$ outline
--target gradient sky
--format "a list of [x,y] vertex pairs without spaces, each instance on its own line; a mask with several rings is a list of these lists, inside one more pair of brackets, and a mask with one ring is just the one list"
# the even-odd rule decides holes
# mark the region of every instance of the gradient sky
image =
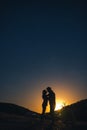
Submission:
[[29,2],[9,1],[2,1],[0,4],[0,26],[1,24],[0,31],[0,102],[9,102],[18,104],[38,112],[41,112],[41,106],[42,100],[41,96],[42,90],[46,88],[47,86],[51,86],[53,90],[54,90],[56,94],[56,98],[61,101],[63,101],[67,104],[70,104],[79,100],[87,98],[87,4],[83,2],[79,3],[68,0],[60,2],[55,1],[49,2],[45,1],[37,2],[33,1]]

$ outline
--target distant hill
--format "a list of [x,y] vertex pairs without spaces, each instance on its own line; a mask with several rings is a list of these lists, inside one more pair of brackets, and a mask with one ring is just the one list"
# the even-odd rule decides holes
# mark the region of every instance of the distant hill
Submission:
[[87,99],[85,99],[80,101],[79,101],[68,106],[64,107],[61,111],[62,116],[66,116],[64,117],[62,118],[68,119],[72,118],[71,117],[76,120],[83,121],[87,121]]
[[25,108],[21,106],[16,105],[11,103],[0,103],[0,113],[4,113],[18,115],[25,116],[36,115],[37,113],[27,109],[28,108]]

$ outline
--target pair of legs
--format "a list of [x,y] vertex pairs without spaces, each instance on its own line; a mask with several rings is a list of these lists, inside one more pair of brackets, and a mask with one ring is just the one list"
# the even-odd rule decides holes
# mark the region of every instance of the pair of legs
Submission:
[[50,103],[50,114],[54,114],[55,106],[55,104],[54,103]]

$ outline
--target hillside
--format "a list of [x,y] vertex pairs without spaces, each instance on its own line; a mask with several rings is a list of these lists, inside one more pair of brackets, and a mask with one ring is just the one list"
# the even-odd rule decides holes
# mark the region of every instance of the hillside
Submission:
[[11,114],[24,116],[28,116],[37,114],[37,113],[30,110],[21,106],[16,105],[11,103],[0,103],[0,113],[6,113],[11,115]]
[[80,121],[87,121],[87,99],[86,99],[79,101],[68,106],[64,107],[61,111],[62,118],[69,119],[72,117],[74,119]]
[[17,130],[21,129],[22,130],[56,130],[54,129],[61,130],[87,130],[87,99],[83,100],[78,102],[65,107],[59,112],[60,111],[56,111],[55,114],[54,118],[49,115],[51,114],[47,113],[44,117],[45,118],[40,118],[40,114],[36,113],[25,108],[14,104],[8,103],[0,103],[0,130],[13,130],[11,129]]

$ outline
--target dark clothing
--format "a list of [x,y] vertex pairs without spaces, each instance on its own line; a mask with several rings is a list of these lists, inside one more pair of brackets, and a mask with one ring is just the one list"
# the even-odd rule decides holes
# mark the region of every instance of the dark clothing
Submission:
[[49,99],[50,109],[50,113],[54,113],[55,105],[55,93],[52,91],[50,91],[48,95]]
[[44,106],[48,106],[47,105],[48,100],[47,95],[42,95],[43,101],[42,105]]
[[42,96],[43,100],[42,107],[42,114],[44,114],[46,110],[46,107],[48,102],[48,98],[46,94],[43,94]]

